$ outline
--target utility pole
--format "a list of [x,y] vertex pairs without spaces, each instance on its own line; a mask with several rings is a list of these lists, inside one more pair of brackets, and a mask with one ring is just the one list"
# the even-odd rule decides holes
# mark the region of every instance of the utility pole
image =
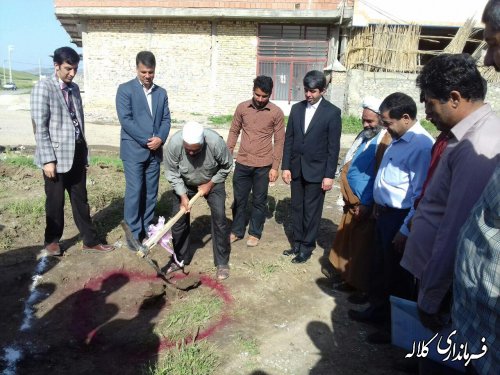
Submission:
[[11,52],[14,48],[14,46],[13,45],[9,45],[8,48],[8,53],[9,71],[9,83],[11,83],[13,82],[12,77],[11,60]]

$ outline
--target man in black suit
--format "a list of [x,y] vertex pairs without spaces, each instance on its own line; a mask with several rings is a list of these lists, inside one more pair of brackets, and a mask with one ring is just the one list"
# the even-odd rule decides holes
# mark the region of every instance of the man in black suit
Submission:
[[326,79],[323,73],[319,71],[310,71],[304,76],[303,83],[306,100],[292,106],[287,126],[282,165],[282,179],[287,184],[291,184],[291,200],[293,223],[293,243],[292,248],[282,253],[288,256],[293,255],[292,263],[304,263],[309,259],[315,247],[323,207],[325,192],[331,190],[336,169],[340,147],[341,123],[341,110],[322,97],[326,87]]

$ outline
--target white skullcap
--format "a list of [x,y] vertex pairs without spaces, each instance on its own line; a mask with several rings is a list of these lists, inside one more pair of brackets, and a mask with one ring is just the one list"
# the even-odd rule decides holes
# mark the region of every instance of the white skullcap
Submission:
[[361,107],[364,109],[368,109],[378,114],[380,114],[380,112],[379,108],[382,102],[381,100],[372,96],[368,96],[363,99],[363,101]]
[[185,124],[182,131],[182,135],[184,142],[191,145],[196,144],[204,144],[204,129],[202,125],[194,121],[190,121]]

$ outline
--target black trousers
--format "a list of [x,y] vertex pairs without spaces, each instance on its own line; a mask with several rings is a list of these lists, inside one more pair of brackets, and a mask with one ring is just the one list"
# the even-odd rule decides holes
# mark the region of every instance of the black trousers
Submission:
[[49,179],[44,175],[46,201],[45,205],[46,215],[45,243],[58,242],[62,237],[64,226],[64,217],[65,191],[67,191],[70,199],[74,221],[82,237],[84,245],[89,246],[94,246],[100,243],[97,237],[97,233],[92,223],[90,215],[90,208],[88,203],[86,185],[86,169],[87,147],[85,143],[75,143],[75,153],[72,167],[68,172],[62,173],[57,173],[55,179]]
[[[214,259],[215,266],[223,265],[227,265],[229,261],[230,251],[228,225],[225,210],[225,203],[226,195],[224,183],[217,183],[206,197],[211,213],[211,231]],[[172,226],[172,233],[174,249],[179,261],[183,260],[186,265],[190,264],[194,254],[190,247],[190,214],[186,213]],[[180,208],[180,197],[176,195],[177,199],[175,200],[173,205],[172,216],[176,214]],[[197,192],[197,187],[188,187],[188,197],[191,199]]]
[[233,184],[234,200],[232,209],[233,217],[231,232],[241,239],[244,235],[245,231],[246,211],[247,204],[250,191],[252,191],[252,207],[250,217],[248,234],[260,239],[262,235],[267,209],[267,199],[269,183],[269,172],[272,166],[258,167],[251,167],[236,163],[235,170],[233,176]]
[[309,256],[315,248],[317,236],[321,219],[325,194],[321,187],[321,183],[314,183],[305,181],[302,176],[291,181],[291,202],[294,248],[298,249],[302,255]]
[[411,300],[415,300],[416,294],[416,287],[415,280],[412,274],[400,266],[400,262],[403,254],[396,251],[393,246],[392,241],[403,223],[410,209],[389,209],[383,212],[380,212],[376,220],[376,234],[373,260],[370,274],[371,280],[369,295],[370,304],[376,308],[382,314],[389,318],[390,310],[390,305],[389,296],[394,295],[398,297]]

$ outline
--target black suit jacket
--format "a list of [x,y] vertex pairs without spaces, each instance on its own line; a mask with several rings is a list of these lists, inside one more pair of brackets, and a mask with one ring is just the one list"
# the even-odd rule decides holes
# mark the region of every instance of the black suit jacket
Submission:
[[334,179],[340,148],[341,124],[341,110],[323,98],[320,103],[312,119],[306,132],[304,133],[305,112],[307,104],[305,100],[292,106],[287,126],[282,163],[282,170],[291,170],[292,180],[302,176],[307,182],[320,183],[325,177]]

